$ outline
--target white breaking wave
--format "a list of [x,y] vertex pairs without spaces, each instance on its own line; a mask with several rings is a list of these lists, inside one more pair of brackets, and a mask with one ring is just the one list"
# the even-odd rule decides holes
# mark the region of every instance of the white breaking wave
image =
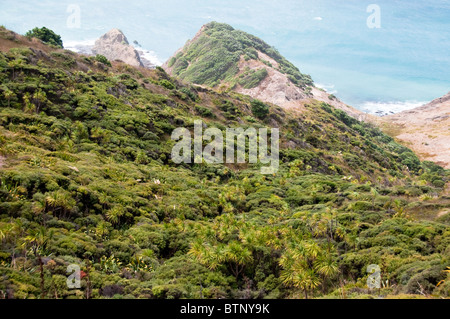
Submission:
[[[90,40],[76,41],[63,41],[65,49],[78,53],[85,54],[92,54],[92,49],[97,39],[88,39]],[[131,44],[138,52],[140,56],[148,61],[152,64],[157,66],[161,66],[163,64],[155,52],[150,50],[143,49],[142,47],[138,46]]]
[[360,105],[358,108],[363,111],[367,113],[381,116],[398,113],[404,111],[412,109],[423,105],[429,103],[429,101],[398,101],[396,102],[366,102]]
[[315,83],[315,86],[324,90],[328,93],[331,94],[335,94],[339,92],[335,89],[335,85],[331,84],[327,84]]
[[79,53],[85,53],[86,50],[90,50],[94,46],[96,39],[89,39],[91,40],[75,41],[63,41],[64,49],[70,50]]

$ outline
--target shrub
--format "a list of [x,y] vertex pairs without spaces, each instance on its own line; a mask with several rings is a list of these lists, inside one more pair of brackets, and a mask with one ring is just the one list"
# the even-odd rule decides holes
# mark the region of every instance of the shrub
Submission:
[[198,95],[188,88],[186,87],[184,87],[180,89],[180,91],[188,96],[192,101],[196,101],[198,99]]
[[413,294],[424,293],[431,294],[435,288],[439,281],[445,278],[445,274],[441,265],[437,265],[427,269],[423,269],[422,271],[417,273],[411,277],[406,286],[404,290],[405,293],[409,293]]
[[269,108],[267,105],[260,101],[255,99],[251,101],[251,109],[254,116],[260,119],[264,119],[269,113]]
[[241,78],[238,83],[242,85],[244,89],[251,89],[256,87],[267,77],[268,73],[268,71],[264,68],[263,68],[256,71],[252,70],[252,71],[248,73],[243,75],[242,80]]
[[101,63],[110,67],[111,67],[111,63],[105,56],[98,54],[95,56],[95,60]]
[[51,30],[45,27],[40,28],[36,27],[25,34],[25,36],[32,38],[32,37],[37,38],[44,42],[45,43],[53,45],[58,47],[63,48],[63,43],[61,39],[60,35],[58,35]]
[[214,117],[214,115],[211,110],[205,107],[198,105],[196,105],[195,108],[196,112],[203,117]]
[[175,85],[171,82],[165,79],[161,79],[163,80],[159,81],[159,85],[160,85],[166,88],[167,89],[171,90],[175,89]]

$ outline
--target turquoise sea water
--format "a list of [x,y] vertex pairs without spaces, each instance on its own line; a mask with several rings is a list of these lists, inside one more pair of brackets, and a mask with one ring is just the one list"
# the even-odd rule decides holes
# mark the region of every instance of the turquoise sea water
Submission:
[[[62,36],[65,46],[72,46],[76,43],[90,43],[113,27],[121,29],[132,43],[135,39],[146,49],[154,51],[153,60],[163,62],[196,33],[203,24],[213,20],[228,23],[237,28],[256,35],[275,47],[305,73],[311,74],[316,83],[339,97],[345,102],[361,109],[372,112],[379,110],[395,112],[413,107],[441,96],[450,91],[450,0],[441,1],[389,0],[336,0],[294,1],[272,0],[253,1],[239,0],[191,0],[111,1],[77,0],[61,1],[52,0],[34,1],[0,0],[0,24],[22,34],[36,26],[47,26]],[[366,22],[371,13],[366,10],[371,3],[380,7],[381,28],[370,29]],[[66,23],[70,14],[67,10],[70,4],[80,7],[80,28],[72,28]]]

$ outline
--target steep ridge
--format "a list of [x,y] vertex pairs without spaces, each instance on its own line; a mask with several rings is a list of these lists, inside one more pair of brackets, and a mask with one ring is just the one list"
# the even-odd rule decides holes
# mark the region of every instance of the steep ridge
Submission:
[[292,108],[301,109],[304,104],[310,103],[312,99],[322,101],[344,111],[353,117],[363,120],[367,115],[343,103],[337,98],[314,86],[313,81],[309,75],[302,74],[298,68],[288,61],[274,48],[270,46],[260,39],[223,23],[212,22],[203,26],[192,40],[188,41],[183,48],[179,49],[163,66],[169,74],[197,84],[210,86],[223,90],[230,89],[243,94],[249,95],[262,101],[275,104],[284,108]]
[[450,93],[429,103],[420,107],[410,110],[384,117],[378,120],[381,126],[385,131],[410,147],[417,153],[422,160],[427,160],[432,161],[450,170]]

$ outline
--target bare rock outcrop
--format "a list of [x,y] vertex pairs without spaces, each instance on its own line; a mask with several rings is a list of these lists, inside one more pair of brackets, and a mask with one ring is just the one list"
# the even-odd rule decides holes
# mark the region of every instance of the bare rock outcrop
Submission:
[[99,54],[103,55],[108,59],[112,61],[119,60],[132,66],[139,67],[144,67],[139,54],[135,48],[131,45],[129,43],[125,35],[118,29],[112,29],[97,40],[91,51],[95,54]]

